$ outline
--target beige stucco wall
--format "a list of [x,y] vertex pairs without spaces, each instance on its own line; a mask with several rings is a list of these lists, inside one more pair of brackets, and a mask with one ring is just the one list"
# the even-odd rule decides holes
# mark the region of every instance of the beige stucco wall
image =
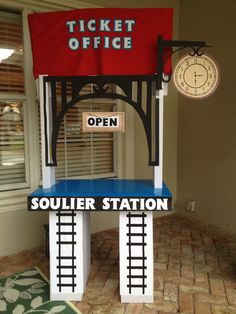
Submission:
[[235,196],[236,186],[236,143],[235,139],[236,129],[236,116],[235,93],[236,45],[235,37],[236,25],[236,4],[235,0],[220,1],[199,0],[195,1],[180,1],[180,38],[185,39],[205,40],[214,47],[208,50],[217,60],[221,69],[221,81],[217,91],[210,98],[200,101],[195,101],[179,96],[178,105],[178,208],[184,212],[185,200],[190,199],[196,200],[197,210],[191,216],[235,232],[236,224]]
[[47,213],[31,213],[25,210],[17,210],[3,213],[0,213],[0,256],[8,255],[28,249],[40,246],[44,244],[45,238],[45,234],[42,225],[47,222]]

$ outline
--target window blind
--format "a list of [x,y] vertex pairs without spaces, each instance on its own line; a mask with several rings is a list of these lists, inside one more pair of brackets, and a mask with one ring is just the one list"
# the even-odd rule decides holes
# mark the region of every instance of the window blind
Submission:
[[0,13],[0,189],[5,190],[12,189],[21,187],[17,184],[26,182],[25,159],[24,129],[23,116],[24,112],[23,108],[24,90],[23,46],[22,43],[22,22],[21,15],[16,13],[6,12],[1,10]]
[[[88,111],[103,112],[113,112],[115,104],[114,100],[108,99],[97,99],[80,102],[72,106],[65,116],[60,127],[57,144],[57,157],[56,178],[58,179],[62,178],[97,177],[111,177],[115,176],[114,171],[114,138],[113,133],[97,133],[93,132],[87,133],[82,133],[82,112]],[[92,85],[88,85],[80,92],[83,94],[90,92],[93,87]],[[59,94],[60,86],[57,86],[58,94],[57,108],[59,113],[61,106]]]
[[24,93],[24,81],[23,58],[23,52],[22,29],[22,20],[20,14],[11,13],[3,11],[0,11],[0,93]]

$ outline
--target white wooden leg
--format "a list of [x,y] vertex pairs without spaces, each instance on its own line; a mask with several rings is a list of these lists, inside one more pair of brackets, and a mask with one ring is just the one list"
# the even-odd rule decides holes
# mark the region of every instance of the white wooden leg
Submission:
[[120,261],[120,287],[121,303],[153,303],[153,273],[154,269],[153,264],[153,213],[145,211],[146,212],[140,211],[138,212],[120,212],[119,217],[119,239]]
[[72,300],[81,301],[85,287],[90,269],[90,223],[89,219],[90,217],[89,212],[63,211],[56,212],[50,212],[49,216],[50,252],[50,300]]

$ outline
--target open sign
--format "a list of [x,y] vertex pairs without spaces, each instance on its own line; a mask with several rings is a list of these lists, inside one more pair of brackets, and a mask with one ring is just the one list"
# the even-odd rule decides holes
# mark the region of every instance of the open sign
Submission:
[[85,132],[115,132],[119,131],[123,132],[125,131],[124,122],[124,112],[83,112],[82,115],[82,124],[83,122],[82,131]]

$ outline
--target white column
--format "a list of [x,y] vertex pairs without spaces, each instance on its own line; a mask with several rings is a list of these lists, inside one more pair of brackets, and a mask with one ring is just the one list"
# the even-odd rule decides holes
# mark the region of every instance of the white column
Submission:
[[159,164],[158,166],[154,166],[154,187],[157,188],[162,188],[163,182],[163,124],[164,110],[163,112],[164,106],[163,108],[165,91],[164,89],[160,90],[157,96],[156,97],[159,101],[159,119],[158,123],[159,131]]
[[[48,146],[48,154],[50,154],[50,143],[51,137],[50,137],[52,129],[52,115],[50,102],[50,98],[48,84],[46,84],[45,92],[44,94],[43,81],[43,77],[47,75],[40,75],[39,78],[39,85],[40,107],[40,112],[41,134],[41,154],[42,174],[42,178],[43,188],[49,188],[53,185],[55,184],[55,168],[53,167],[46,167],[46,142],[45,140],[47,136]],[[44,98],[45,100],[45,105],[46,111],[47,121],[45,121],[44,102]],[[47,134],[45,134],[45,124],[47,127]]]
[[119,243],[120,265],[120,287],[121,303],[152,303],[154,291],[153,282],[153,216],[152,212],[141,211],[137,212],[120,212],[119,219]]
[[52,213],[55,215],[50,215],[50,300],[68,300],[81,301],[84,291],[90,270],[90,221],[89,223],[90,216],[89,212],[82,212],[60,211],[62,212]]

